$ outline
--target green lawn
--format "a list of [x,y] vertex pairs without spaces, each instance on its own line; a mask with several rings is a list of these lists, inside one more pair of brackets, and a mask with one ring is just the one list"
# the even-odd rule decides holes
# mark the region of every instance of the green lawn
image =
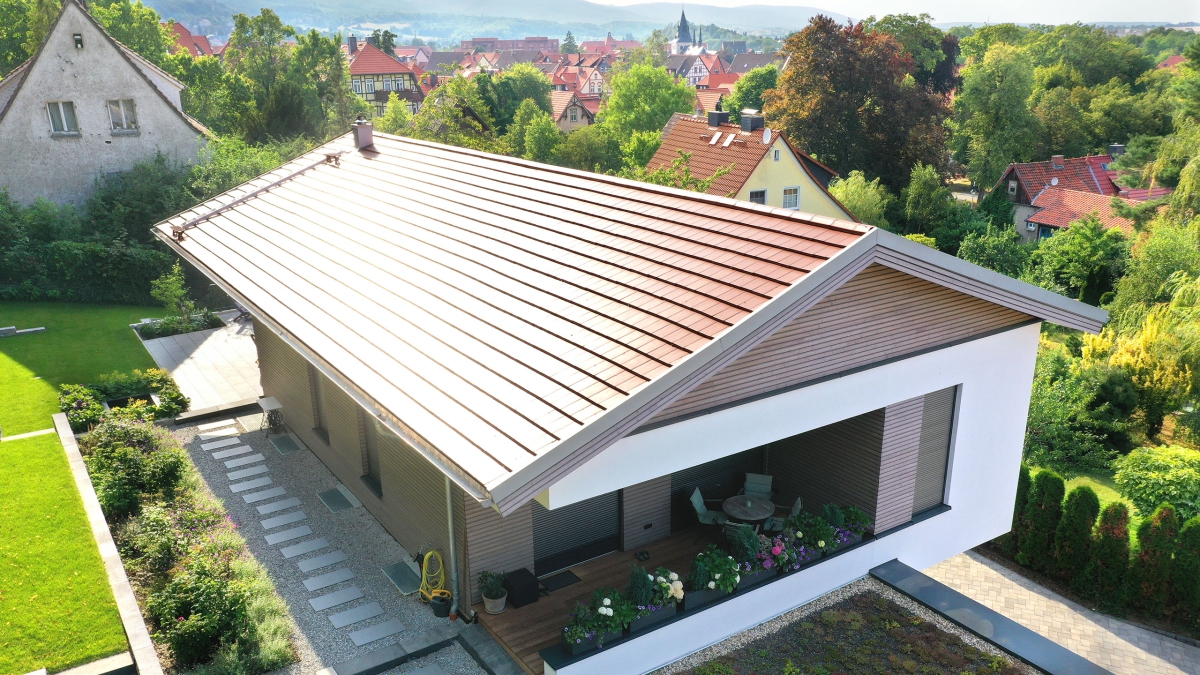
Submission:
[[128,325],[146,317],[160,317],[164,314],[162,308],[58,303],[0,302],[0,326],[15,325],[19,328],[46,326],[45,332],[0,339],[0,427],[7,436],[51,427],[50,415],[58,411],[57,389],[60,384],[86,383],[108,372],[155,367],[153,361]]
[[1084,485],[1091,487],[1099,499],[1102,509],[1112,502],[1122,502],[1129,508],[1131,540],[1133,544],[1137,542],[1136,530],[1141,521],[1141,515],[1131,501],[1121,495],[1117,490],[1110,474],[1084,474],[1066,481],[1066,489],[1068,493],[1077,486]]
[[25,673],[44,667],[54,672],[112,655],[128,648],[120,618],[64,452],[56,435],[47,435],[0,443],[0,560],[0,673]]

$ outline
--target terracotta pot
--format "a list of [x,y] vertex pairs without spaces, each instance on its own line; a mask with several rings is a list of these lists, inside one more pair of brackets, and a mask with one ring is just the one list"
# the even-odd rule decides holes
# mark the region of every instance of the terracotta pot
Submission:
[[645,616],[634,618],[629,627],[629,633],[634,634],[646,630],[662,622],[675,616],[677,612],[676,603],[670,603],[655,611],[651,612]]
[[507,589],[505,590],[503,595],[498,598],[487,598],[486,596],[483,598],[485,611],[489,614],[498,614],[504,612],[506,608]]

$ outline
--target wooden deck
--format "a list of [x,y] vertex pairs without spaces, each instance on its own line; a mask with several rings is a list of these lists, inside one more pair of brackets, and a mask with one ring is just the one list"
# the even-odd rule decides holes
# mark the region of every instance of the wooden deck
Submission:
[[662,565],[682,576],[689,572],[693,558],[719,535],[719,531],[710,530],[696,543],[696,538],[700,533],[696,526],[640,548],[650,552],[651,558],[644,562],[636,561],[634,550],[614,552],[569,568],[580,578],[579,582],[540,598],[537,602],[517,609],[510,608],[498,615],[487,615],[480,604],[473,606],[481,622],[518,662],[532,675],[544,675],[543,662],[538,652],[557,643],[570,613],[579,601],[589,599],[595,590],[602,587],[614,587],[623,591],[627,586],[633,565],[639,565],[651,571]]

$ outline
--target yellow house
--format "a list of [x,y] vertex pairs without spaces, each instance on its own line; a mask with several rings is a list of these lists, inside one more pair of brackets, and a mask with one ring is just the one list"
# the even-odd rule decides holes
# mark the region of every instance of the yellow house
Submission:
[[664,128],[662,145],[648,164],[649,170],[668,165],[683,151],[691,154],[690,167],[694,176],[706,179],[722,167],[732,167],[730,172],[714,181],[707,193],[731,197],[764,205],[850,220],[857,220],[826,188],[837,173],[792,146],[780,131],[764,128],[762,116],[743,114],[741,126],[729,123],[727,112],[710,112],[706,117],[677,113]]

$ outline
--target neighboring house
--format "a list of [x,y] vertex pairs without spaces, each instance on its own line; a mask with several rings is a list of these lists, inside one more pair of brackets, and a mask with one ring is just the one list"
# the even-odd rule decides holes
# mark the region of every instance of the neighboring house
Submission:
[[550,75],[553,91],[573,91],[582,97],[599,96],[604,92],[604,77],[599,67],[575,66],[560,65],[556,67]]
[[467,52],[492,52],[506,50],[559,52],[559,40],[555,38],[549,38],[542,35],[513,40],[504,40],[491,37],[476,38],[461,41],[459,50]]
[[697,105],[695,109],[703,115],[707,115],[707,113],[717,111],[723,111],[727,92],[722,89],[698,89],[696,92]]
[[[1043,239],[1089,215],[1095,215],[1105,228],[1118,228],[1127,235],[1133,234],[1133,221],[1114,215],[1112,208],[1113,196],[1056,187],[1046,187],[1032,199],[1030,206],[1035,210],[1025,218],[1027,231],[1035,231],[1037,239]],[[1114,197],[1130,205],[1135,205],[1136,201],[1121,197]]]
[[608,32],[606,38],[602,41],[583,41],[579,43],[580,52],[587,54],[616,55],[620,55],[630,50],[639,48],[643,45],[635,40],[617,40],[613,37],[611,32]]
[[577,127],[590,125],[594,123],[594,114],[583,102],[575,92],[563,91],[552,91],[551,96],[551,115],[559,129],[564,132],[568,132]]
[[1169,57],[1159,64],[1158,64],[1157,68],[1173,70],[1177,68],[1188,60],[1185,56],[1176,54]]
[[552,64],[557,62],[559,55],[541,51],[522,51],[510,50],[494,54],[491,63],[491,67],[500,71],[506,70],[519,63],[526,63],[540,67],[545,64]]
[[782,67],[781,54],[766,54],[744,53],[742,54],[736,54],[728,69],[728,72],[744,74],[755,68],[762,67],[773,64]]
[[369,43],[356,43],[352,36],[349,41],[351,86],[356,95],[373,104],[377,116],[383,115],[391,92],[395,91],[412,113],[417,112],[424,98],[424,93],[419,85],[421,71],[413,65],[403,63]]
[[82,204],[90,194],[98,177],[132,169],[136,163],[154,158],[159,152],[175,164],[194,162],[208,130],[182,112],[180,97],[184,84],[111,38],[79,0],[65,0],[45,39],[33,57],[16,68],[0,82],[0,186],[18,203],[28,204],[40,197],[58,203]]
[[678,80],[685,81],[692,86],[697,86],[699,82],[709,76],[710,72],[700,55],[684,54],[668,56],[666,68]]
[[828,184],[837,174],[812,158],[794,148],[780,131],[764,128],[762,116],[742,115],[742,125],[728,124],[728,113],[710,112],[706,117],[676,113],[664,128],[662,144],[646,168],[653,169],[670,165],[681,150],[691,154],[690,165],[693,176],[706,179],[720,168],[732,166],[731,172],[713,182],[707,194],[730,197],[765,205],[847,220],[855,219],[828,191]]
[[[541,577],[598,555],[625,583],[634,552],[668,537],[684,561],[702,550],[689,497],[696,489],[715,499],[736,495],[746,472],[768,473],[783,510],[797,498],[813,513],[829,502],[857,505],[872,517],[874,530],[853,547],[641,633],[572,658],[558,648],[568,607],[542,624],[527,623],[553,598],[504,612],[521,635],[497,634],[532,672],[583,675],[647,673],[842,587],[891,558],[921,570],[1010,531],[1041,322],[1096,333],[1108,314],[870,226],[378,133],[364,143],[345,135],[155,228],[155,234],[252,314],[263,392],[281,402],[283,423],[409,552],[436,547],[447,564],[446,582],[466,618],[493,619],[473,610],[480,572],[529,570]],[[591,594],[598,580],[584,575],[575,589]]]
[[461,52],[436,52],[431,52],[424,67],[426,71],[438,73],[439,75],[446,74],[445,70],[449,69],[451,75],[456,73],[464,67],[465,55]]
[[427,65],[433,50],[427,46],[416,46],[414,47],[397,47],[393,50],[397,59],[404,63],[415,65],[423,70],[428,70]]
[[701,90],[707,89],[714,90],[724,90],[727,94],[732,93],[737,82],[742,77],[743,73],[721,73],[719,74],[712,74],[699,82],[697,88]]
[[747,42],[743,40],[735,41],[726,40],[722,42],[722,50],[734,55],[743,54],[747,52]]
[[[1048,161],[1010,164],[992,190],[1003,190],[1009,200],[1015,204],[1013,222],[1017,229],[1027,241],[1038,239],[1053,231],[1041,229],[1036,221],[1031,222],[1027,219],[1039,209],[1031,203],[1033,198],[1047,188],[1089,193],[1109,198],[1119,196],[1138,202],[1162,196],[1171,192],[1170,188],[1156,188],[1152,190],[1127,190],[1116,183],[1117,173],[1111,166],[1113,155],[1107,154],[1072,158],[1056,155]],[[1118,151],[1123,151],[1122,146],[1110,146]]]
[[176,21],[161,23],[164,27],[171,30],[176,40],[176,44],[170,53],[175,53],[182,49],[190,53],[193,57],[208,56],[214,55],[213,49],[207,37],[203,35],[194,35],[182,24]]

